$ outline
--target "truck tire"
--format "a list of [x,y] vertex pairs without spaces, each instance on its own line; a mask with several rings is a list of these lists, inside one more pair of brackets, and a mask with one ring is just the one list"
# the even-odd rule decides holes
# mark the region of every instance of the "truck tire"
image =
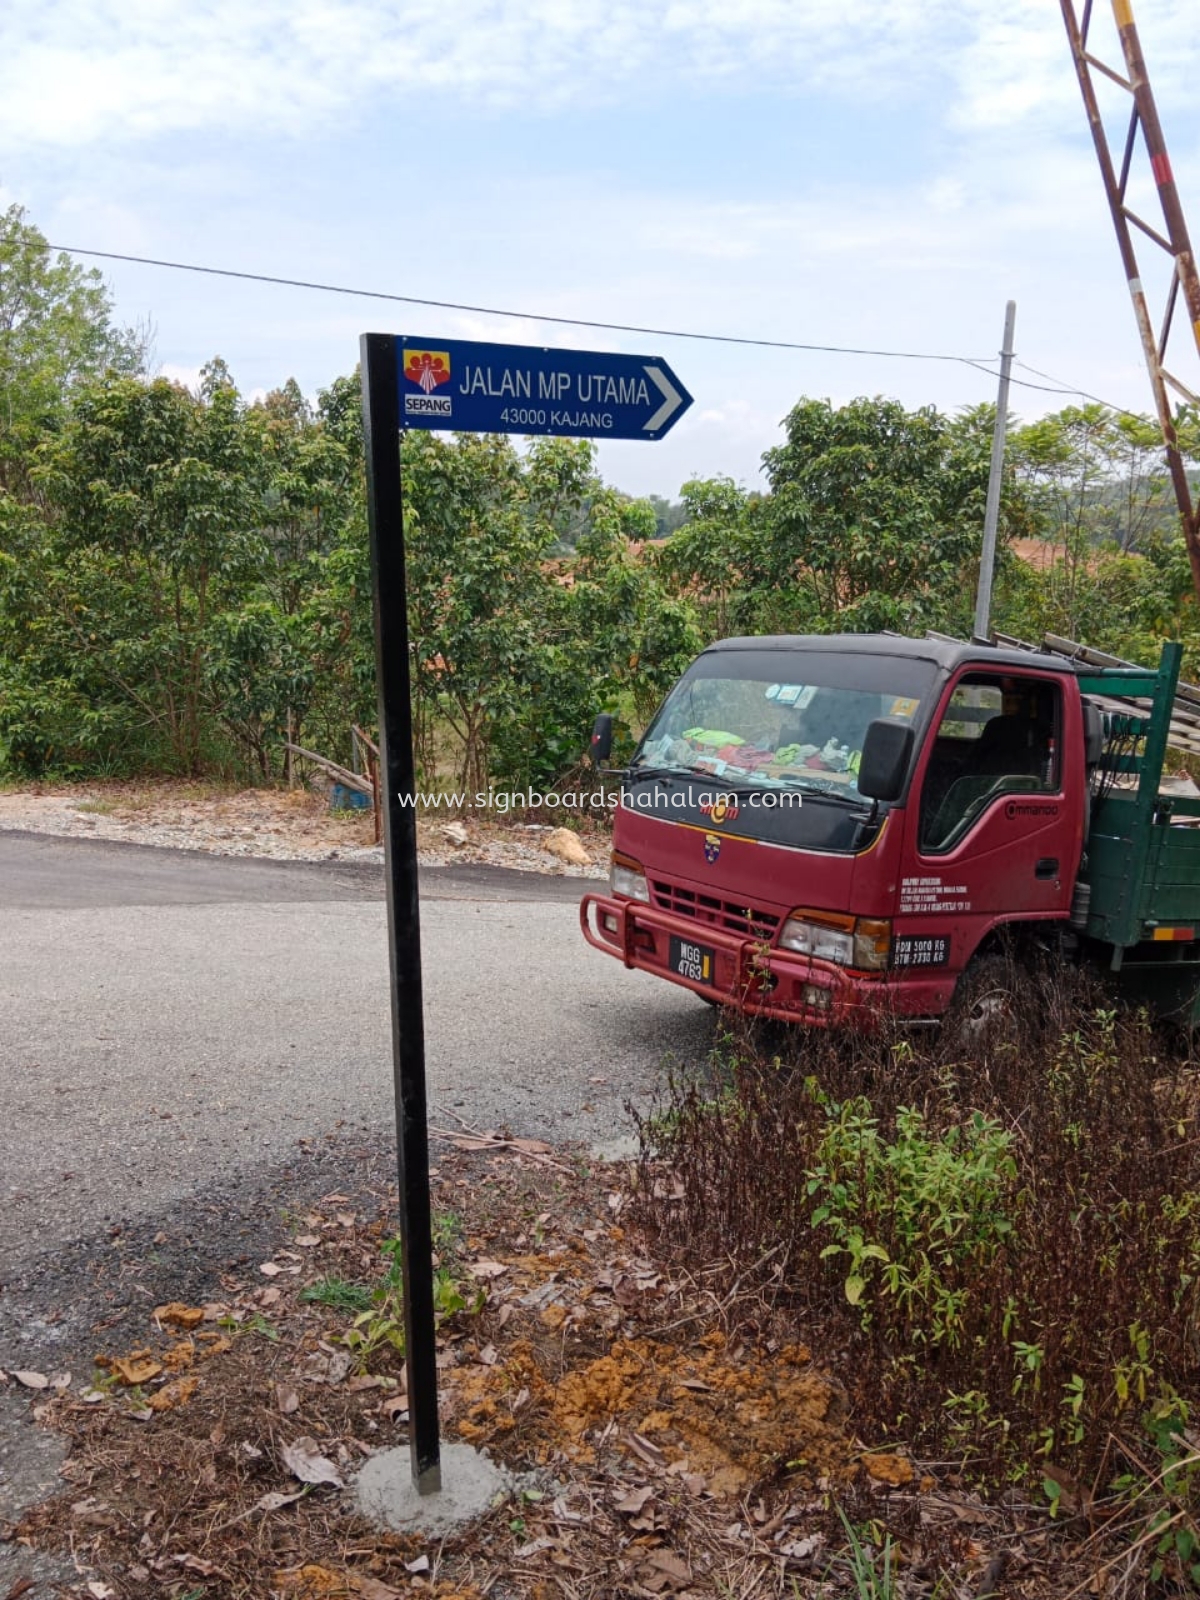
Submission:
[[1016,1022],[1018,979],[1016,966],[1010,957],[997,953],[982,955],[973,960],[961,977],[943,1021],[943,1037],[953,1051],[974,1054],[988,1041],[994,1040]]

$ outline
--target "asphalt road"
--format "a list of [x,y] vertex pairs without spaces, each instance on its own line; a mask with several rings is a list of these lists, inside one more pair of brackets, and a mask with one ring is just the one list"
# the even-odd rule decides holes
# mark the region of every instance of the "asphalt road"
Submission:
[[[23,1261],[128,1223],[144,1222],[225,1182],[243,1185],[306,1146],[351,1137],[379,1146],[394,1125],[383,878],[377,867],[250,860],[0,831],[0,1282],[15,1280]],[[584,945],[576,920],[581,881],[481,868],[445,868],[422,874],[422,937],[431,1125],[499,1129],[555,1140],[611,1141],[629,1128],[626,1100],[647,1102],[662,1079],[664,1059],[699,1060],[712,1040],[712,1016],[692,996],[622,967]]]

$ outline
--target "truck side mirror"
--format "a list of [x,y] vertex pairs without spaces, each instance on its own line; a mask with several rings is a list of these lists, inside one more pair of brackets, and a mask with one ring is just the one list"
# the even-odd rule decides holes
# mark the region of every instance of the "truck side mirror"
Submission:
[[914,735],[911,724],[899,718],[883,717],[872,720],[867,729],[862,751],[857,782],[859,793],[867,798],[882,801],[892,801],[898,798],[903,789],[913,749]]
[[1103,757],[1105,742],[1104,715],[1101,707],[1092,701],[1084,699],[1082,703],[1084,726],[1085,764],[1088,769],[1096,767]]
[[590,753],[593,764],[597,766],[608,760],[611,754],[613,731],[613,715],[608,713],[601,713],[596,717],[590,743]]

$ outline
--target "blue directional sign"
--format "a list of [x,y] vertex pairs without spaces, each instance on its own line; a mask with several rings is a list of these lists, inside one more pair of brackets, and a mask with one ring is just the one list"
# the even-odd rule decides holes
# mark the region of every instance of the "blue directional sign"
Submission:
[[401,427],[476,432],[566,436],[621,440],[660,440],[693,402],[690,396],[662,358],[428,338],[396,338]]

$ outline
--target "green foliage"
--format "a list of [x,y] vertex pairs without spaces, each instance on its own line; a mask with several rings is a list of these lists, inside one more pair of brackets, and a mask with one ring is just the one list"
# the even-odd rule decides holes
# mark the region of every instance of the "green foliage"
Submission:
[[370,1308],[372,1301],[372,1292],[366,1286],[335,1277],[325,1277],[302,1289],[299,1297],[301,1301],[323,1305],[335,1310],[357,1314]]
[[[354,1354],[358,1371],[366,1372],[372,1360],[382,1352],[389,1350],[403,1358],[406,1343],[403,1303],[403,1247],[399,1236],[382,1242],[380,1249],[387,1263],[383,1278],[367,1294],[367,1304],[358,1310],[350,1327],[343,1336],[343,1341]],[[433,1296],[435,1316],[439,1321],[463,1311],[476,1313],[484,1301],[482,1291],[467,1298],[450,1263],[441,1260],[433,1270]],[[451,1226],[440,1231],[444,1247],[458,1237],[457,1230]],[[354,1286],[338,1285],[343,1305],[337,1309],[351,1309],[344,1291]],[[318,1298],[306,1291],[306,1298]]]
[[38,443],[62,423],[71,395],[81,383],[111,370],[128,373],[143,370],[146,339],[137,333],[115,329],[110,321],[111,301],[99,272],[78,267],[65,253],[53,256],[43,235],[27,221],[24,209],[14,204],[0,214],[0,493],[29,496],[29,468]]
[[847,1563],[855,1600],[894,1600],[899,1591],[894,1558],[894,1548],[890,1534],[872,1526],[865,1537],[848,1518],[842,1507],[837,1506],[838,1514],[847,1537]]
[[[832,1235],[833,1242],[823,1247],[820,1258],[846,1257],[845,1296],[868,1323],[880,1298],[894,1300],[922,1342],[957,1344],[961,1338],[965,1272],[985,1272],[1011,1233],[1017,1175],[1010,1134],[980,1112],[934,1133],[919,1108],[902,1106],[896,1111],[894,1136],[885,1138],[865,1096],[837,1104],[828,1099],[813,1080],[810,1089],[824,1109],[827,1122],[816,1147],[817,1162],[807,1175],[807,1192],[817,1203],[811,1218],[812,1226]],[[885,1216],[889,1247],[880,1244]]]
[[679,594],[692,594],[701,612],[708,638],[721,638],[758,628],[764,595],[773,589],[771,573],[763,563],[769,552],[764,538],[763,499],[748,493],[730,479],[722,477],[688,482],[680,492],[687,520],[666,540],[659,555],[660,569]]
[[[18,206],[0,214],[0,765],[14,774],[214,773],[269,781],[282,773],[287,739],[348,761],[351,725],[373,726],[377,709],[359,375],[338,376],[311,406],[293,380],[248,406],[219,357],[204,370],[198,393],[142,375],[145,340],[115,327],[102,279],[52,252]],[[675,502],[632,499],[599,481],[590,442],[542,439],[521,452],[506,438],[409,432],[402,440],[415,731],[422,784],[480,794],[493,786],[550,789],[577,772],[597,709],[616,714],[619,757],[705,640],[737,632],[939,628],[969,632],[991,442],[992,407],[950,417],[875,397],[840,407],[802,399],[786,419],[787,441],[764,456],[771,493],[751,492],[725,477],[692,479]],[[1083,406],[1016,430],[1004,486],[996,622],[1027,638],[1053,627],[1133,658],[1154,659],[1163,636],[1184,638],[1189,672],[1200,673],[1200,620],[1151,421]],[[1007,539],[1040,537],[1044,567],[1013,559]],[[1200,453],[1200,423],[1186,412],[1178,425],[1185,452]]]
[[837,409],[826,401],[802,400],[786,419],[787,442],[763,456],[772,488],[767,566],[783,594],[779,623],[789,610],[817,631],[895,629],[908,632],[931,626],[962,626],[964,591],[974,591],[991,446],[978,411],[954,425],[930,406],[910,413],[894,401],[863,398]]

